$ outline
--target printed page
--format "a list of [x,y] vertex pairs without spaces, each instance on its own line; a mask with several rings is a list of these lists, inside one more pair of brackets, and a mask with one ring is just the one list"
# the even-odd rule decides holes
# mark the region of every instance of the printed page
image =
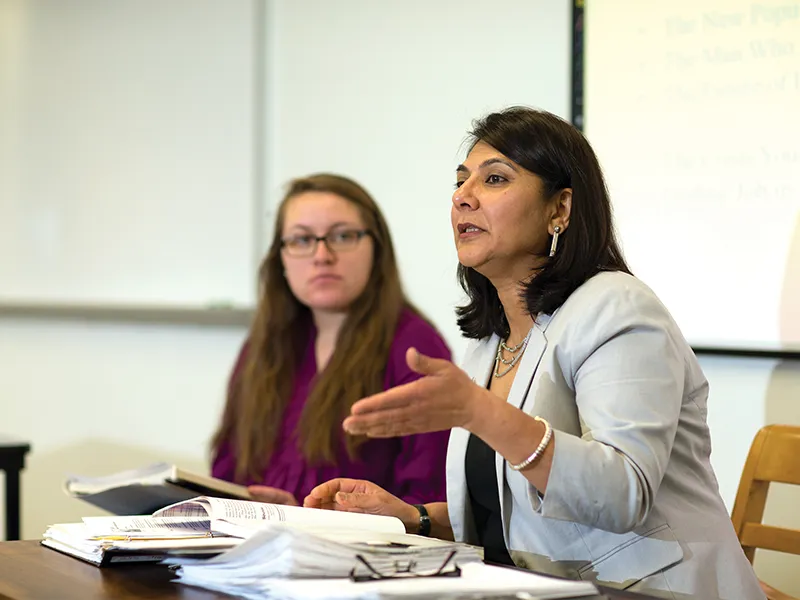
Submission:
[[237,538],[227,537],[186,537],[177,539],[160,539],[156,538],[114,542],[113,548],[121,550],[162,550],[170,554],[180,555],[182,551],[196,550],[200,549],[215,550],[214,554],[218,554],[222,550],[233,548],[241,544],[243,540]]
[[240,544],[243,540],[226,536],[212,537],[201,535],[186,536],[136,537],[117,539],[91,538],[87,532],[87,526],[83,523],[55,524],[47,528],[43,536],[44,540],[53,540],[85,553],[97,553],[111,548],[126,550],[149,549],[160,549],[171,552],[195,548],[210,548],[225,549],[234,547]]
[[194,537],[208,535],[210,531],[210,519],[206,517],[159,517],[137,516],[119,516],[115,517],[83,517],[87,537],[127,537],[133,539],[139,538],[168,537],[181,537],[185,536]]
[[200,497],[192,500],[171,505],[153,513],[157,517],[210,517],[212,521],[224,519],[283,522],[287,524],[316,525],[328,528],[348,529],[365,531],[395,533],[405,533],[405,527],[399,519],[392,517],[342,512],[272,504],[249,501],[204,497]]
[[[280,523],[290,527],[294,530],[304,531],[325,539],[342,543],[363,543],[381,545],[432,546],[447,543],[433,538],[426,538],[393,531],[380,531],[349,527],[333,527],[316,523],[309,523],[294,521],[290,523]],[[240,538],[248,538],[254,535],[262,528],[270,526],[271,522],[226,518],[213,521],[213,532]]]

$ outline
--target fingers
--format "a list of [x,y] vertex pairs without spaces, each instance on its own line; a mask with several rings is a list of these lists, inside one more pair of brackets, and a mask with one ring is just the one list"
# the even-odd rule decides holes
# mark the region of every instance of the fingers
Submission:
[[339,511],[380,514],[385,503],[382,497],[387,495],[382,488],[366,481],[340,478],[322,484],[313,489],[303,501],[303,507]]
[[309,495],[304,498],[303,503],[303,507],[308,508],[313,508],[327,510],[333,510],[335,509],[333,504],[329,502],[326,502],[322,499]]
[[419,394],[422,380],[418,380],[413,382],[394,387],[388,390],[360,400],[353,404],[350,411],[353,415],[370,413],[408,406]]
[[409,347],[406,353],[406,362],[410,369],[419,374],[426,375],[434,375],[445,372],[448,369],[453,366],[451,362],[447,360],[430,357],[421,353],[415,347]]
[[439,388],[438,382],[424,377],[411,382],[396,386],[390,389],[359,400],[351,408],[351,415],[358,415],[386,411],[396,409],[417,408],[422,404],[429,402],[431,398],[435,397]]
[[379,503],[370,499],[375,497],[369,494],[349,493],[337,493],[332,499],[322,500],[310,495],[304,499],[303,506],[307,508],[314,508],[326,510],[361,513],[374,512],[379,505]]
[[[442,377],[436,378],[423,377],[415,381],[397,386],[383,392],[364,398],[353,404],[351,408],[351,414],[355,415],[406,407],[414,403],[418,404],[428,401],[442,391],[442,386],[449,388],[448,380]],[[443,375],[457,368],[449,361],[430,357],[421,354],[413,347],[408,349],[406,357],[409,367],[416,372],[423,375]]]
[[379,514],[381,508],[385,503],[378,494],[350,493],[338,492],[335,497],[337,510],[344,510],[350,512],[362,512],[375,514]]
[[410,419],[407,411],[389,411],[361,416],[352,416],[345,419],[343,426],[346,432],[352,435],[364,435],[375,438],[398,437],[439,430],[428,419],[424,419],[416,411]]
[[309,495],[304,498],[302,507],[307,508],[311,508],[323,510],[340,510],[335,501],[335,500],[322,499]]
[[304,506],[320,507],[324,504],[329,504],[332,502],[335,495],[341,488],[342,483],[342,479],[333,479],[317,486],[311,490],[308,495],[304,500]]
[[304,500],[303,505],[312,507],[321,508],[329,505],[332,507],[335,503],[335,497],[338,492],[349,493],[364,493],[368,491],[371,483],[361,480],[342,478],[337,478],[328,481],[315,487]]

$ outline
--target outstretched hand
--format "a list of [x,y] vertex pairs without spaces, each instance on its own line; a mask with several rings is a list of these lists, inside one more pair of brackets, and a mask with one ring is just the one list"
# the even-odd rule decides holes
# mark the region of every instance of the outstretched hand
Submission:
[[303,507],[399,517],[406,525],[407,529],[419,520],[419,513],[416,508],[391,494],[379,486],[368,481],[343,478],[337,478],[315,487],[304,500]]
[[434,358],[420,354],[415,348],[409,348],[406,354],[406,362],[413,371],[424,376],[413,382],[398,386],[358,401],[351,407],[351,415],[344,420],[343,426],[348,433],[356,435],[361,434],[370,437],[393,437],[447,430],[456,427],[468,428],[473,418],[476,402],[482,389],[478,386],[460,369],[448,360]]

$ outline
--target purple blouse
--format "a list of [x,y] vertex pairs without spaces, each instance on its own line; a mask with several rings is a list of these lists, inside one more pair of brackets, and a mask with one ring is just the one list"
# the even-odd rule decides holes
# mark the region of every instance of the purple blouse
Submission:
[[[292,396],[286,408],[272,457],[260,481],[249,479],[244,484],[262,484],[291,492],[300,503],[314,487],[331,479],[341,477],[369,480],[409,503],[423,503],[446,500],[445,462],[449,431],[395,438],[368,440],[359,447],[359,457],[351,461],[346,451],[343,432],[338,464],[314,466],[307,464],[298,446],[296,433],[303,407],[310,392],[313,379],[317,372],[314,342],[317,331],[313,331],[305,357],[299,367]],[[409,310],[404,310],[400,317],[390,351],[384,379],[384,390],[420,378],[406,365],[405,352],[412,346],[429,356],[450,360],[451,356],[447,345],[433,327]],[[235,451],[229,440],[222,444],[220,451],[213,461],[212,476],[233,482],[236,465]],[[246,345],[240,354],[231,378],[236,378],[242,366],[246,349]]]

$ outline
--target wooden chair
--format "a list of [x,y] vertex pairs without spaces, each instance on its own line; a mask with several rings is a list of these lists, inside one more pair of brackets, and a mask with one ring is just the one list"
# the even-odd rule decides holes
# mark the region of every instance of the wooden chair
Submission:
[[[732,513],[732,522],[747,558],[752,564],[757,548],[766,549],[800,555],[800,530],[764,525],[762,521],[770,482],[800,485],[800,426],[768,425],[759,430],[753,441],[743,470]],[[771,587],[761,581],[762,588],[769,600],[798,600]]]

